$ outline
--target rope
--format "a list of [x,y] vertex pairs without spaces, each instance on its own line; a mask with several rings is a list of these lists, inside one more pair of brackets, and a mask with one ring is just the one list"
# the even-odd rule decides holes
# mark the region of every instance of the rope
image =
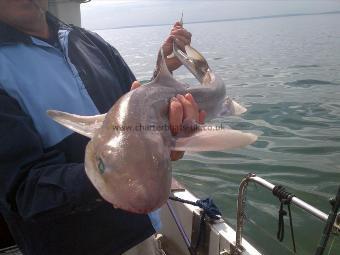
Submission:
[[284,187],[280,185],[278,185],[274,187],[272,192],[274,196],[278,197],[280,201],[279,217],[278,226],[277,239],[281,242],[283,241],[284,237],[284,218],[287,214],[287,213],[282,206],[287,205],[289,218],[291,236],[292,240],[294,253],[296,253],[296,247],[294,234],[292,218],[291,212],[290,205],[292,199],[295,195],[286,191]]
[[174,201],[192,205],[198,207],[202,209],[200,224],[200,226],[198,232],[198,237],[197,241],[195,245],[191,244],[191,250],[196,251],[197,251],[198,248],[200,244],[201,240],[205,233],[204,222],[205,222],[205,218],[207,215],[210,219],[214,220],[218,220],[220,219],[222,214],[221,213],[219,209],[214,203],[212,198],[200,199],[195,202],[188,200],[183,199],[176,197],[169,197],[169,199]]
[[[263,236],[264,234],[266,238],[269,238],[269,240],[276,240],[276,238],[274,238],[271,232],[270,232],[265,228],[261,225],[257,223],[256,222],[256,221],[252,219],[248,219],[249,223],[254,225],[258,230],[262,232]],[[279,249],[285,249],[280,251],[282,252],[280,253],[285,254],[289,254],[286,252],[293,253],[293,250],[284,243],[283,242],[279,242],[278,244]]]
[[222,214],[221,213],[218,207],[214,204],[213,199],[209,197],[210,198],[202,199],[198,200],[195,202],[188,200],[183,199],[176,197],[169,197],[169,199],[175,201],[187,204],[192,204],[190,205],[196,206],[202,209],[205,214],[210,218],[214,220],[216,220],[220,219]]
[[316,250],[315,255],[322,255],[327,245],[327,243],[332,231],[334,223],[337,217],[337,214],[340,208],[340,187],[339,185],[337,193],[335,198],[330,201],[332,206],[332,208],[328,216],[328,218],[325,226],[320,240],[318,246]]

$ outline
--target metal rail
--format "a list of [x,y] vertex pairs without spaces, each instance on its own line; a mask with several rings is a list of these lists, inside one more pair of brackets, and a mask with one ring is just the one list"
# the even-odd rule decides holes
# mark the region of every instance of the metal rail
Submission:
[[[239,252],[236,254],[240,254],[243,249],[242,244],[242,235],[244,223],[245,209],[245,204],[246,190],[249,182],[254,182],[266,188],[272,192],[275,187],[276,186],[260,177],[256,176],[256,174],[251,173],[242,180],[239,187],[239,190],[237,206],[237,219],[236,240],[235,248]],[[325,222],[327,222],[328,216],[327,214],[312,206],[297,197],[292,197],[291,203],[302,209],[308,213]],[[336,223],[332,226],[338,231],[340,231],[340,227],[339,223]],[[339,214],[337,217],[339,218]]]

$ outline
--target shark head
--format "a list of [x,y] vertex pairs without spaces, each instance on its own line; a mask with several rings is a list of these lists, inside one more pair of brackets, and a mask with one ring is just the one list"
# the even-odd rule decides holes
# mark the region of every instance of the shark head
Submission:
[[103,198],[117,208],[136,213],[148,213],[162,206],[169,196],[171,181],[171,167],[169,158],[170,152],[163,144],[159,136],[153,139],[140,139],[141,134],[132,135],[133,139],[130,135],[114,133],[108,134],[108,137],[103,136],[104,130],[100,130],[87,145],[85,156],[85,169],[86,173]]
[[84,164],[86,173],[89,178],[101,196],[115,207],[134,213],[148,213],[160,207],[167,199],[169,195],[171,183],[171,177],[170,148],[168,144],[164,144],[164,138],[157,132],[140,130],[141,126],[129,124],[123,125],[117,121],[123,109],[125,102],[123,97],[116,104],[107,114],[94,116],[81,116],[53,110],[48,110],[48,115],[57,122],[78,133],[86,136],[91,139],[86,147]]

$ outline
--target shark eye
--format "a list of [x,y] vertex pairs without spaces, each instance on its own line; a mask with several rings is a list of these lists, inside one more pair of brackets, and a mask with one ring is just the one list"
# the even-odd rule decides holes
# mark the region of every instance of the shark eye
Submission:
[[105,165],[102,159],[103,158],[97,157],[97,167],[100,173],[103,174],[104,174],[105,170]]

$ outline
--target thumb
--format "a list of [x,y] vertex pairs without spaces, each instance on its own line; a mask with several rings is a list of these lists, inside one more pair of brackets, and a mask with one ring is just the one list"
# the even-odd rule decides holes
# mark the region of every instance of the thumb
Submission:
[[174,37],[171,35],[167,37],[162,46],[164,55],[167,56],[171,54],[172,53],[173,43]]
[[134,81],[131,86],[131,89],[129,90],[133,90],[139,88],[141,85],[142,84],[138,81]]

